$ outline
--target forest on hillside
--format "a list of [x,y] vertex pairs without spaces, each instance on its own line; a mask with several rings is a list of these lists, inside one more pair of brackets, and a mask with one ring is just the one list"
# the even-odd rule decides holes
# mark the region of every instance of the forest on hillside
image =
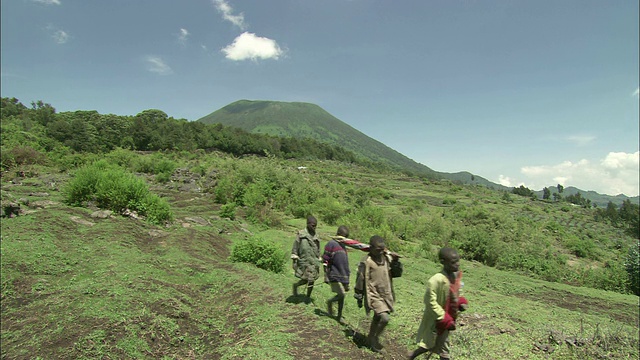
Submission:
[[[421,244],[416,251],[429,252],[430,247],[451,243],[461,249],[464,258],[499,268],[523,272],[539,278],[616,291],[638,293],[638,246],[610,232],[570,226],[566,228],[557,219],[540,221],[552,208],[570,215],[572,223],[600,223],[603,229],[615,229],[630,239],[639,239],[639,208],[628,200],[619,207],[611,203],[605,208],[594,209],[576,195],[538,200],[531,190],[521,187],[508,192],[486,190],[489,197],[499,196],[500,201],[475,199],[465,206],[453,197],[464,191],[460,184],[445,182],[448,195],[440,203],[451,211],[440,213],[438,208],[431,210],[419,200],[399,200],[376,184],[361,186],[335,179],[335,171],[317,184],[309,185],[297,175],[278,171],[276,166],[268,168],[249,158],[256,156],[263,160],[292,159],[303,161],[331,160],[349,167],[360,166],[380,172],[388,171],[385,166],[360,159],[347,150],[309,139],[296,139],[249,133],[235,128],[171,118],[158,109],[146,110],[134,116],[103,115],[95,111],[56,112],[54,107],[41,101],[33,102],[29,108],[14,98],[2,98],[0,111],[2,130],[2,173],[24,172],[25,166],[46,165],[65,172],[85,169],[108,154],[110,159],[118,158],[137,159],[135,165],[128,161],[129,170],[153,174],[158,182],[169,182],[179,158],[193,158],[193,154],[218,151],[240,159],[247,158],[248,164],[233,162],[218,162],[218,183],[211,191],[225,212],[232,216],[236,208],[245,208],[250,220],[267,225],[277,223],[278,214],[296,217],[306,216],[313,204],[324,222],[333,224],[339,221],[387,235],[391,245],[400,247],[404,240]],[[483,207],[482,202],[505,208],[523,198],[540,205],[540,210],[524,203],[524,214],[503,214]],[[398,201],[403,212],[390,215],[370,204],[375,201]],[[569,256],[585,261],[587,265],[578,271],[567,266]],[[159,157],[138,158],[133,154],[158,153]],[[420,179],[426,184],[440,184],[436,179]],[[204,175],[209,171],[200,164],[198,172]],[[584,210],[579,216],[575,208]]]
[[[71,153],[103,153],[119,148],[141,151],[192,151],[198,149],[222,151],[236,156],[251,155],[267,156],[272,155],[282,158],[333,160],[365,164],[372,166],[376,164],[360,159],[353,153],[341,147],[330,145],[311,139],[304,140],[249,133],[237,128],[215,124],[206,124],[170,117],[161,110],[153,109],[145,110],[134,116],[123,116],[111,114],[100,114],[96,111],[57,112],[53,106],[42,101],[32,102],[31,107],[27,107],[15,98],[1,98],[1,116],[3,123],[3,149],[9,150],[3,157],[2,167],[6,168],[24,161],[28,154],[21,154],[20,144],[25,152],[30,148],[38,152],[53,152],[61,156]],[[45,160],[34,152],[35,160]]]

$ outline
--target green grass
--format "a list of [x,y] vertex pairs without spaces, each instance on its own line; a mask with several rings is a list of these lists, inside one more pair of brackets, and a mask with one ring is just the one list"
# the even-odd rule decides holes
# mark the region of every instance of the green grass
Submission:
[[[414,347],[413,338],[422,314],[425,285],[429,277],[440,269],[433,256],[443,237],[458,226],[473,229],[477,221],[525,245],[530,241],[546,242],[562,253],[563,234],[571,234],[595,242],[600,260],[565,255],[579,267],[603,266],[620,241],[624,244],[629,240],[604,223],[595,223],[584,209],[573,207],[566,214],[558,204],[535,202],[513,195],[511,203],[502,202],[502,194],[479,187],[462,187],[444,183],[425,183],[398,175],[371,173],[357,167],[345,171],[343,166],[327,162],[306,175],[319,187],[353,186],[364,189],[373,184],[380,186],[369,199],[372,205],[383,209],[386,219],[407,216],[408,224],[429,228],[425,236],[396,240],[405,265],[403,276],[395,281],[397,308],[383,337],[385,353],[376,356],[361,345],[370,321],[349,293],[346,302],[344,327],[326,315],[325,301],[334,295],[328,285],[318,282],[313,292],[314,304],[306,304],[291,296],[291,284],[295,281],[289,260],[282,273],[269,272],[248,264],[229,261],[233,245],[255,236],[272,243],[288,255],[297,230],[303,228],[306,220],[275,212],[281,221],[275,228],[248,221],[241,206],[235,220],[218,217],[221,205],[214,202],[212,192],[179,192],[151,182],[150,190],[168,200],[176,219],[166,227],[120,216],[104,219],[91,218],[92,210],[64,205],[62,194],[51,187],[45,168],[23,185],[11,185],[2,179],[2,200],[23,198],[54,201],[46,208],[28,208],[29,213],[11,219],[2,218],[0,248],[2,296],[1,349],[3,359],[107,358],[172,359],[398,359]],[[638,358],[638,296],[547,281],[510,271],[504,271],[473,261],[463,260],[464,292],[472,307],[459,320],[459,329],[452,334],[453,356],[457,359],[545,359]],[[317,230],[324,246],[337,227],[320,220]],[[349,250],[352,280],[363,252]],[[223,170],[232,159],[202,159]],[[354,238],[367,239],[368,228],[351,234]],[[209,221],[203,226],[185,219],[197,216]],[[454,205],[441,204],[445,197],[457,200]],[[49,196],[32,197],[29,193],[48,192]],[[573,229],[561,224],[573,218]],[[75,222],[76,218],[91,222],[92,226]],[[56,174],[58,185],[68,180]],[[293,168],[300,162],[283,163]],[[345,183],[335,179],[338,172]]]

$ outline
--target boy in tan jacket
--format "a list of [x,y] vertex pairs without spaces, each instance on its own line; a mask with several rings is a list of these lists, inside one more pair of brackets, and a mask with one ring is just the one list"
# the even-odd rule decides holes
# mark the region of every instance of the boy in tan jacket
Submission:
[[380,336],[389,322],[389,314],[393,312],[394,302],[394,296],[391,269],[391,262],[395,260],[392,254],[385,251],[385,243],[382,237],[376,235],[370,238],[370,242],[369,253],[359,264],[354,296],[358,301],[358,306],[362,308],[363,302],[368,315],[372,309],[374,313],[367,340],[372,351],[376,352],[380,352],[382,348],[379,341]]

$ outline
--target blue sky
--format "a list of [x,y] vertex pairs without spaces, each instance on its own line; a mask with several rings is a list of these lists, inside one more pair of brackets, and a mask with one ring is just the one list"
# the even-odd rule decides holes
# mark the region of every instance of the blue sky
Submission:
[[413,0],[409,1],[373,0],[182,0],[5,0],[1,2],[1,96],[19,98],[26,106],[37,99],[49,103],[59,111],[94,110],[104,114],[133,115],[147,109],[160,109],[172,117],[195,120],[239,99],[311,102],[318,105],[342,121],[420,163],[442,172],[468,171],[509,187],[523,185],[535,190],[558,184],[609,194],[635,196],[639,194],[639,24],[637,0],[596,1],[584,0],[484,0]]

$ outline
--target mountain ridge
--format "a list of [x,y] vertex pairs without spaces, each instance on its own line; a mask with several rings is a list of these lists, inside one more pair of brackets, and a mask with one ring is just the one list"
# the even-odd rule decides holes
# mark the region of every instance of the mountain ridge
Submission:
[[[207,124],[219,123],[223,125],[237,127],[252,133],[259,133],[282,137],[311,138],[342,147],[370,161],[381,163],[401,171],[435,180],[444,179],[465,184],[477,184],[498,190],[508,190],[513,188],[492,182],[478,175],[465,171],[451,173],[439,172],[404,155],[377,140],[370,137],[337,118],[316,104],[304,102],[289,102],[266,100],[249,100],[243,99],[231,103],[197,120]],[[586,191],[569,186],[564,190],[570,195],[578,192],[599,206],[605,206],[609,200],[619,205],[628,198],[635,203],[640,203],[640,197],[615,196],[600,194],[594,191]],[[542,199],[542,189],[533,192]]]

